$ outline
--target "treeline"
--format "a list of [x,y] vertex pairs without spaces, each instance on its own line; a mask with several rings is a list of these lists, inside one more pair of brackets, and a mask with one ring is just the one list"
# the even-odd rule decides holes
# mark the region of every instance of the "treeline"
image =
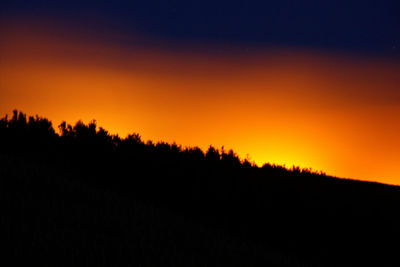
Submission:
[[[0,155],[9,155],[16,159],[47,167],[56,176],[66,177],[75,184],[88,186],[97,192],[111,192],[127,203],[136,201],[182,216],[183,220],[198,223],[211,232],[222,232],[245,245],[248,256],[253,254],[262,257],[263,253],[252,251],[254,247],[271,247],[317,266],[351,265],[390,266],[396,259],[396,247],[387,245],[400,237],[398,226],[400,219],[397,210],[400,203],[400,193],[398,187],[333,178],[322,173],[296,167],[289,169],[282,166],[267,164],[259,167],[245,159],[240,159],[234,151],[211,147],[205,152],[196,147],[183,147],[176,144],[144,142],[138,134],[132,134],[124,138],[110,134],[103,128],[98,128],[95,121],[85,124],[81,122],[71,125],[64,122],[59,125],[59,131],[55,131],[51,122],[45,118],[28,116],[15,110],[11,118],[3,117],[0,121]],[[47,195],[53,188],[35,187],[41,194]],[[182,230],[185,235],[192,235],[183,222]],[[231,253],[220,257],[231,258]],[[241,250],[235,247],[230,253]],[[206,253],[214,253],[211,249]]]
[[28,116],[15,110],[11,118],[3,117],[0,121],[0,144],[2,153],[9,153],[30,160],[54,166],[59,171],[68,173],[74,179],[108,189],[131,194],[154,204],[173,208],[185,213],[193,213],[193,215],[219,213],[219,208],[225,207],[223,213],[227,212],[238,213],[234,209],[240,206],[248,213],[252,207],[249,201],[261,204],[266,201],[265,191],[271,182],[277,181],[290,183],[291,179],[299,179],[302,184],[305,180],[326,179],[325,173],[295,167],[288,169],[282,166],[269,164],[259,167],[245,159],[241,160],[233,150],[227,151],[210,146],[206,152],[197,147],[183,147],[179,145],[162,142],[143,141],[139,134],[132,134],[124,138],[110,134],[103,128],[98,128],[95,121],[85,124],[79,120],[74,126],[63,122],[58,126],[59,134],[48,119],[37,116]]
[[[124,138],[110,134],[102,127],[97,127],[95,119],[87,124],[79,121],[74,125],[68,124],[64,121],[58,127],[58,133],[54,128],[50,120],[37,116],[29,116],[14,109],[11,119],[6,115],[0,119],[0,139],[2,151],[31,156],[47,156],[49,160],[61,160],[65,162],[71,161],[75,162],[80,161],[89,163],[94,160],[100,162],[118,159],[124,161],[129,158],[139,161],[146,161],[150,158],[154,161],[162,160],[174,165],[178,163],[193,164],[203,162],[208,165],[217,165],[222,168],[251,168],[260,169],[247,159],[241,159],[233,150],[225,151],[223,147],[219,149],[210,146],[206,152],[197,147],[183,147],[174,143],[170,144],[166,142],[143,141],[138,133],[131,134]],[[290,168],[279,165],[267,163],[260,168],[266,171],[284,174],[322,176],[326,176],[325,172],[294,166]]]
[[226,206],[224,213],[236,203],[248,212],[251,206],[246,207],[247,200],[262,203],[266,201],[264,193],[270,182],[288,182],[301,177],[300,181],[326,179],[325,173],[295,167],[288,169],[283,166],[268,164],[259,167],[245,159],[241,160],[233,150],[227,151],[210,146],[206,152],[197,147],[183,147],[179,145],[162,142],[143,141],[138,133],[129,135],[125,138],[109,134],[107,130],[97,127],[95,120],[85,124],[79,120],[74,126],[63,122],[58,126],[59,134],[48,119],[37,116],[28,116],[15,110],[11,118],[3,117],[0,121],[0,138],[1,152],[11,154],[48,165],[67,173],[79,181],[110,189],[134,194],[143,199],[159,205],[176,208],[182,212],[205,213],[218,213],[218,207]]

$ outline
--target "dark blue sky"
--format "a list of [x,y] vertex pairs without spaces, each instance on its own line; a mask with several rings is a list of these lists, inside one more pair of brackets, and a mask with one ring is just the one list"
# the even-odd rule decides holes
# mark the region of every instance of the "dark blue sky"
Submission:
[[96,31],[102,31],[102,27],[127,32],[139,31],[149,36],[159,38],[178,43],[183,42],[250,45],[265,46],[278,46],[318,49],[336,51],[379,54],[398,57],[400,46],[400,1],[325,1],[321,0],[303,1],[234,1],[230,0],[214,1],[185,1],[181,0],[169,1],[126,1],[118,0],[110,1],[98,0],[94,1],[34,0],[27,1],[15,0],[5,0],[0,5],[1,16],[31,16],[61,18],[67,21],[78,21],[83,24],[99,20],[103,22]]

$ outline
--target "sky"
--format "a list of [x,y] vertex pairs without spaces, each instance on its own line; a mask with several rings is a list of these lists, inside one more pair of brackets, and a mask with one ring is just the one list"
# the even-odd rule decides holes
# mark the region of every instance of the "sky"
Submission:
[[248,157],[261,166],[265,162],[314,168],[335,176],[395,184],[400,184],[400,143],[399,139],[400,121],[400,4],[396,1],[119,1],[6,1],[0,3],[0,115],[9,114],[16,109],[50,118],[56,127],[63,119],[72,124],[80,119],[87,123],[93,119],[112,133],[122,135],[137,132],[146,140],[175,142],[187,146],[198,146],[206,150],[211,145],[235,150],[242,158]]

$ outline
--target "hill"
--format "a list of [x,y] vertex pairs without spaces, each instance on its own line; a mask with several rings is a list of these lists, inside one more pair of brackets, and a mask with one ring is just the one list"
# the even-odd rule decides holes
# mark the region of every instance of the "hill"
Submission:
[[397,211],[400,200],[400,187],[330,177],[323,173],[294,167],[290,169],[269,164],[259,167],[239,158],[233,151],[224,151],[211,147],[205,152],[198,148],[183,148],[177,144],[143,142],[137,133],[121,138],[97,127],[94,121],[88,124],[78,122],[73,126],[63,122],[57,134],[49,120],[39,117],[29,117],[16,110],[11,118],[5,117],[0,120],[0,156],[1,202],[5,205],[0,227],[7,250],[3,252],[17,265],[28,264],[46,266],[74,265],[91,266],[342,266],[399,266],[398,249],[400,215]]

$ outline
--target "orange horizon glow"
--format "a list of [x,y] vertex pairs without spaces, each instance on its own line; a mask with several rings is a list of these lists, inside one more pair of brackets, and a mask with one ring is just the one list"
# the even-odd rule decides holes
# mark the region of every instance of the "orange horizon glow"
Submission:
[[400,153],[399,131],[400,127],[400,63],[383,59],[284,49],[255,49],[246,54],[237,54],[234,50],[221,53],[192,49],[178,51],[137,45],[123,46],[110,42],[85,39],[71,33],[66,34],[61,30],[48,31],[35,26],[29,27],[3,22],[0,31],[0,115],[10,114],[15,108],[31,115],[39,114],[52,120],[55,127],[63,120],[74,124],[78,119],[87,122],[95,118],[99,125],[120,137],[136,131],[146,140],[173,142],[186,146],[197,146],[205,150],[210,145],[232,149],[243,159],[248,154],[259,166],[266,162],[289,166],[311,167],[335,176],[400,185]]

